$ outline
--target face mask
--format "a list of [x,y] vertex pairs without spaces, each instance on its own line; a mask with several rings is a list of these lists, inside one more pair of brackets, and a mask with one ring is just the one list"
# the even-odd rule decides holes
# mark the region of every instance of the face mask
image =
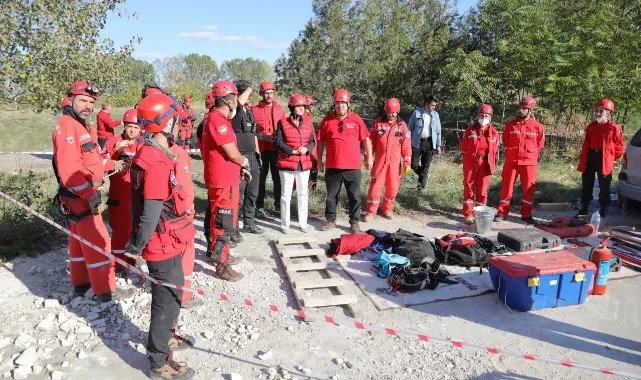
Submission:
[[605,117],[597,117],[596,120],[599,124],[603,124],[607,122],[607,117],[603,116]]
[[490,120],[488,119],[482,118],[478,118],[477,120],[479,124],[483,127],[487,126],[490,122]]
[[237,112],[237,110],[238,109],[234,108],[230,110],[230,113],[228,117],[229,119],[233,119],[235,116]]

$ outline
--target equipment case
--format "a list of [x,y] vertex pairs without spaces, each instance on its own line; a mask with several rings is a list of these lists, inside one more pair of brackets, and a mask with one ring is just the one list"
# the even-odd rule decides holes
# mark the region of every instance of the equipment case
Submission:
[[548,232],[533,228],[526,229],[520,228],[522,229],[513,229],[503,230],[499,232],[497,238],[498,242],[505,245],[509,249],[516,252],[524,252],[541,249],[549,249],[557,247],[561,245],[561,239],[557,236]]
[[592,262],[584,260],[565,250],[560,251],[531,254],[519,254],[511,256],[497,256],[489,259],[489,273],[494,287],[500,300],[512,309],[520,311],[527,311],[553,307],[576,305],[584,302],[592,285],[596,267]]

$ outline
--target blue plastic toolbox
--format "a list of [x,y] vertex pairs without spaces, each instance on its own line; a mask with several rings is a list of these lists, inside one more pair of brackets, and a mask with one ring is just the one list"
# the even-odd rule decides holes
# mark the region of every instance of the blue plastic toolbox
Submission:
[[584,302],[592,285],[595,270],[595,266],[592,262],[581,259],[572,253],[564,250],[532,254],[519,254],[511,256],[497,256],[489,258],[489,272],[494,287],[498,294],[499,299],[511,308],[520,311],[527,311],[545,308],[580,304]]

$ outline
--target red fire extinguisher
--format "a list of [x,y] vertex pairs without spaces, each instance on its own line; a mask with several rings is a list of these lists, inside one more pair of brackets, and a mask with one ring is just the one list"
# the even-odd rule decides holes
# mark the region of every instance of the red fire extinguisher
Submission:
[[606,245],[610,237],[606,237],[601,243],[593,248],[590,253],[590,261],[594,263],[597,269],[597,273],[595,273],[592,294],[595,295],[602,295],[606,293],[608,277],[610,270],[610,263],[612,256],[612,252]]

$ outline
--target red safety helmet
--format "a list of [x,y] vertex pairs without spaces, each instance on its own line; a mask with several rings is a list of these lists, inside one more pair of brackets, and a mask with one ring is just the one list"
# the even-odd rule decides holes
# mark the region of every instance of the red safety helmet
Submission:
[[212,91],[208,91],[205,97],[205,106],[207,109],[207,110],[211,109],[214,105],[214,101],[215,101],[213,92]]
[[149,95],[140,101],[137,108],[137,122],[146,132],[155,133],[163,131],[167,127],[170,120],[178,115],[178,104],[174,98],[163,94],[159,94],[155,95]]
[[480,113],[486,114],[493,115],[493,109],[491,105],[487,104],[482,104],[478,107],[477,112],[477,114],[482,114]]
[[189,96],[184,96],[183,98],[183,102],[191,102],[192,100],[193,99]]
[[62,100],[61,105],[61,109],[64,110],[64,108],[72,105],[72,103],[70,97],[66,97]]
[[310,106],[315,104],[316,102],[316,101],[313,96],[309,95],[304,95],[305,99],[307,103],[306,105]]
[[212,90],[214,97],[224,97],[229,94],[238,94],[237,88],[231,81],[225,80],[221,80],[213,84]]
[[348,90],[344,89],[338,89],[335,91],[334,98],[334,102],[343,102],[350,103],[351,101],[350,94]]
[[288,104],[291,107],[304,106],[308,104],[306,99],[303,95],[299,94],[296,93],[290,97]]
[[96,100],[99,94],[99,90],[94,86],[90,84],[86,81],[77,81],[72,83],[68,89],[67,96],[82,95],[88,96]]
[[393,113],[401,111],[400,110],[400,103],[398,99],[394,98],[391,98],[386,101],[384,108],[385,111],[389,113]]
[[126,124],[132,123],[134,124],[138,124],[137,117],[137,109],[132,108],[127,110],[126,110],[123,116],[123,123]]
[[612,113],[614,112],[615,108],[614,102],[612,100],[608,99],[602,99],[596,103],[595,108],[602,108],[608,110]]
[[536,107],[536,100],[532,97],[524,97],[519,103],[519,107],[529,109],[535,109]]
[[153,87],[152,87],[145,89],[145,91],[144,96],[157,95],[163,95],[164,93],[161,89]]
[[264,81],[260,83],[259,94],[269,90],[274,90],[275,92],[275,88],[272,82],[268,81]]

